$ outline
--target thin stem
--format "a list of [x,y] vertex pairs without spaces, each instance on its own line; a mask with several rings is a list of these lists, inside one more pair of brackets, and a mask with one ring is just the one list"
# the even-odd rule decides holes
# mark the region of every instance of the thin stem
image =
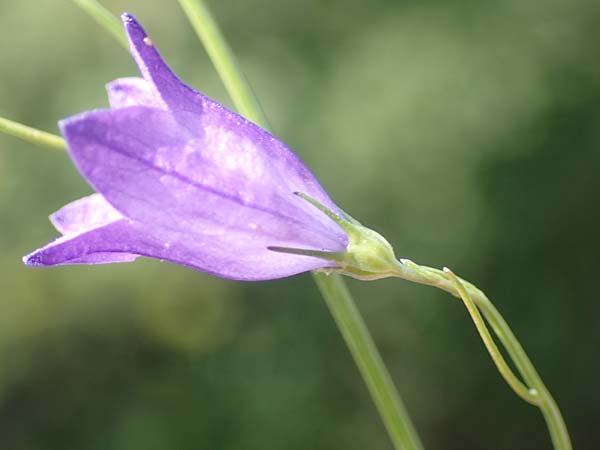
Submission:
[[64,139],[59,136],[49,133],[0,117],[0,131],[32,143],[53,149],[66,150],[66,145]]
[[[365,381],[388,431],[396,450],[422,450],[422,446],[411,421],[386,369],[384,364],[355,306],[352,297],[340,276],[329,276],[313,273],[314,279],[327,303]],[[268,121],[259,103],[242,73],[234,55],[205,3],[200,0],[178,0],[183,8],[221,77],[229,94],[240,113],[264,128],[268,128]]]
[[333,275],[315,274],[315,280],[350,350],[383,420],[387,430],[396,449],[422,449],[422,445],[411,422],[407,412],[396,390],[388,372],[358,311],[346,286],[341,277]]
[[[488,322],[529,387],[530,392],[534,392],[537,398],[537,405],[543,414],[555,450],[572,450],[572,445],[567,428],[559,408],[518,340],[502,316],[485,294],[472,284],[460,278],[457,278],[467,297],[472,299]],[[421,266],[409,260],[402,260],[397,268],[396,276],[413,282],[437,287],[457,297],[461,297],[460,291],[446,273],[440,270],[425,266]]]
[[498,370],[505,380],[517,395],[530,404],[537,405],[539,401],[536,392],[530,392],[528,388],[520,381],[512,371],[500,352],[489,331],[480,312],[461,282],[451,270],[446,268],[444,270],[454,284],[470,315],[483,342]]
[[242,70],[207,5],[202,0],[178,0],[202,43],[226,88],[238,112],[242,115],[265,128],[269,128],[268,121]]
[[480,298],[475,298],[477,305],[482,312],[509,353],[524,378],[530,386],[538,392],[539,400],[539,407],[543,415],[550,433],[554,448],[558,450],[572,450],[572,445],[568,431],[560,410],[557,404],[517,339],[503,317],[487,297],[484,295]]
[[111,13],[103,6],[95,0],[71,0],[75,3],[91,16],[104,28],[115,37],[118,42],[126,49],[129,48],[127,39],[123,31],[123,27],[121,21]]

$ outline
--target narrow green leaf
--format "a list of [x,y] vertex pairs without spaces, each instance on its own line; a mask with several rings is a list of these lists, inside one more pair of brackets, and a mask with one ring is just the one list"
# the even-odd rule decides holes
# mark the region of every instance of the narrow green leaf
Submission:
[[14,121],[0,117],[0,131],[26,141],[42,146],[53,149],[64,150],[66,149],[66,143],[62,137],[36,129]]

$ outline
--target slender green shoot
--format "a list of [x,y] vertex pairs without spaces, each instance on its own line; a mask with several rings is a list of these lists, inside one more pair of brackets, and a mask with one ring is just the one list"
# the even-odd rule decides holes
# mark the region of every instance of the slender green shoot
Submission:
[[[409,260],[403,259],[398,267],[395,276],[410,281],[439,288],[459,298],[466,299],[466,303],[473,302],[482,313],[528,386],[529,395],[536,400],[531,403],[539,407],[545,420],[555,450],[572,450],[571,440],[565,423],[559,408],[520,343],[502,316],[485,294],[472,284],[445,271],[425,266],[421,266]],[[515,391],[519,396],[524,397],[521,382],[517,383],[507,380],[512,389],[516,386],[519,392]],[[507,373],[501,370],[501,374],[506,378]],[[486,326],[482,321],[478,321],[480,325]],[[486,340],[490,337],[488,332]],[[474,311],[469,311],[473,315]],[[495,352],[499,352],[496,347]]]
[[486,295],[473,298],[479,308],[499,339],[531,389],[536,391],[539,398],[539,406],[548,427],[554,449],[559,450],[572,450],[572,445],[569,433],[559,408],[553,397],[543,382],[537,371],[516,337],[500,313]]
[[519,395],[524,401],[537,406],[539,403],[539,398],[536,391],[530,391],[517,377],[513,372],[501,353],[488,330],[483,318],[480,312],[461,282],[449,268],[442,269],[448,276],[455,286],[469,313],[483,342],[498,370],[505,380],[517,395]]
[[86,12],[104,28],[116,38],[120,45],[127,49],[129,47],[127,39],[123,31],[123,27],[120,20],[116,17],[96,0],[71,0],[76,4],[82,8]]
[[0,117],[0,131],[31,143],[52,149],[59,150],[66,150],[66,145],[64,139],[59,136],[24,125],[11,120]]

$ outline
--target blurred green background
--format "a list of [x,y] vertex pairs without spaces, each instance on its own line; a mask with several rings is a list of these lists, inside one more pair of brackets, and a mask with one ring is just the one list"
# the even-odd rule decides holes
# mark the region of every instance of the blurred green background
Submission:
[[[405,1],[293,0],[223,0],[210,2],[279,136],[301,155],[341,207],[388,238],[400,255],[431,266],[448,265],[488,292],[520,338],[564,412],[576,449],[599,448],[600,305],[598,295],[600,160],[600,3],[596,0]],[[65,203],[91,192],[64,154],[41,149],[0,134],[0,448],[9,450],[52,449],[240,449],[251,450],[392,449],[377,413],[326,308],[308,275],[264,283],[234,283],[179,267],[146,260],[124,265],[37,270],[23,267],[19,258],[56,235],[46,217]],[[462,305],[444,293],[396,280],[349,284],[428,449],[550,449],[550,443],[539,410],[521,402],[498,376]],[[55,132],[57,119],[106,104],[103,84],[115,78],[137,74],[130,57],[95,23],[68,0],[0,0],[0,115]],[[141,20],[170,64],[185,81],[223,103],[231,103],[176,1],[107,0],[103,3],[113,12],[131,11]]]

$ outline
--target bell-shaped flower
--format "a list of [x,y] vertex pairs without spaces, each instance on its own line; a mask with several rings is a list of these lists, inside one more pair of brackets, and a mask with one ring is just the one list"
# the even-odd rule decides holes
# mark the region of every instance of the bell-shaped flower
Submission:
[[230,279],[258,280],[279,278],[310,270],[337,266],[335,262],[316,257],[272,251],[269,247],[298,248],[323,252],[344,252],[349,238],[339,225],[295,193],[302,192],[337,214],[342,214],[304,163],[286,145],[266,131],[181,82],[165,63],[152,42],[135,18],[125,13],[123,19],[132,54],[143,77],[118,79],[107,85],[110,109],[89,111],[61,121],[60,128],[66,140],[70,156],[81,173],[97,193],[70,203],[49,218],[62,236],[24,258],[26,265],[49,266],[68,264],[94,264],[132,261],[138,256],[151,257],[184,265]]
[[133,16],[124,13],[123,20],[132,54],[143,77],[117,79],[107,85],[110,109],[89,111],[61,121],[60,128],[66,140],[71,158],[82,175],[97,192],[67,205],[49,217],[62,236],[23,259],[28,266],[129,262],[141,255],[187,266],[225,278],[241,280],[260,280],[280,278],[311,270],[339,271],[363,279],[386,277],[395,258],[389,244],[378,235],[347,216],[336,206],[304,163],[281,141],[263,129],[181,82],[162,59],[153,43]]

